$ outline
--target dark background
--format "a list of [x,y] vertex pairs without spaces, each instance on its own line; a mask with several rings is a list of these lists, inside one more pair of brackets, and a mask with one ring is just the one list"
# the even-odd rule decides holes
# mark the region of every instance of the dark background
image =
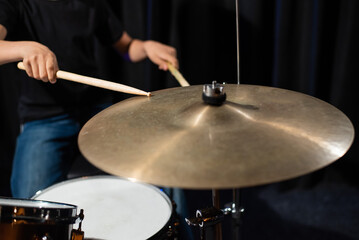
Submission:
[[[359,101],[358,87],[359,73],[359,2],[355,0],[240,0],[240,46],[241,58],[240,67],[241,83],[246,84],[273,86],[297,91],[314,96],[330,103],[345,113],[351,120],[355,128],[359,128],[357,105]],[[263,186],[242,189],[242,199],[245,210],[242,228],[243,239],[359,239],[359,209],[358,144],[356,139],[351,148],[344,157],[322,170],[291,180]],[[122,19],[127,30],[133,37],[158,40],[177,48],[181,72],[191,85],[208,83],[214,80],[220,82],[237,83],[235,0],[174,0],[170,1],[150,0],[133,1],[129,0],[108,0],[116,13]],[[18,93],[16,78],[12,73],[18,72],[11,63],[0,67],[0,158],[1,176],[0,196],[10,196],[9,185],[9,178],[14,147],[19,127],[16,111],[16,105]],[[97,56],[103,78],[113,80],[145,90],[151,91],[178,86],[177,82],[169,73],[158,71],[157,67],[148,61],[137,64],[126,63],[109,49],[99,46]],[[211,202],[211,191],[195,191],[187,190],[191,213]],[[222,202],[230,201],[230,191],[221,191]],[[231,226],[226,223],[224,227],[226,239]],[[118,94],[119,101],[129,96]]]

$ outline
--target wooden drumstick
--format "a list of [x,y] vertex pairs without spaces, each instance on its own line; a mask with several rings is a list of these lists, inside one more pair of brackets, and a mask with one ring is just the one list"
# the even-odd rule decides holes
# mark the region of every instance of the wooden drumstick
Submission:
[[169,62],[167,62],[167,63],[169,70],[171,73],[177,80],[182,87],[190,86],[190,85],[185,79],[179,71]]
[[[97,87],[115,91],[127,93],[131,94],[140,95],[150,96],[151,94],[150,92],[146,92],[132,87],[117,83],[100,79],[91,77],[84,76],[64,71],[59,70],[56,74],[57,78],[71,81]],[[25,68],[22,61],[17,64],[18,69],[25,70]]]

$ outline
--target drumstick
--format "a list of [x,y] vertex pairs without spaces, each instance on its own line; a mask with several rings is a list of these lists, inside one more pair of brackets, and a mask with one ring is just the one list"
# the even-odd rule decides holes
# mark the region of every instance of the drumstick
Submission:
[[171,73],[177,80],[182,87],[190,86],[190,85],[185,79],[179,71],[169,62],[167,62],[168,67]]
[[[140,95],[150,96],[151,94],[150,92],[146,92],[132,87],[121,84],[108,81],[96,78],[84,76],[64,71],[59,70],[56,74],[56,77],[62,79],[71,81],[97,87],[115,91],[127,93],[131,94]],[[22,61],[17,64],[18,69],[25,70],[25,68]]]

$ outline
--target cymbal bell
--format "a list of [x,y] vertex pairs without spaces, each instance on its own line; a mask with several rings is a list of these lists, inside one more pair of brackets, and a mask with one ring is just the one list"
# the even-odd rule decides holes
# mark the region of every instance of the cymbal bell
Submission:
[[78,141],[81,152],[92,164],[108,173],[162,186],[196,189],[217,189],[246,187],[275,182],[292,178],[314,171],[333,162],[345,154],[351,145],[354,137],[354,130],[350,121],[341,111],[329,104],[316,98],[297,92],[276,88],[260,86],[225,84],[227,99],[221,106],[206,105],[202,100],[202,86],[194,86],[161,90],[152,93],[152,97],[134,97],[118,103],[102,111],[87,122],[80,132]]

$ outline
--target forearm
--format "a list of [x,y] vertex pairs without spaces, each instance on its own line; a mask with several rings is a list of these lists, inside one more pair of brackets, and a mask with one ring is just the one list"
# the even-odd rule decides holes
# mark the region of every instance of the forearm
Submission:
[[0,65],[1,65],[12,62],[20,61],[22,60],[24,56],[22,55],[23,51],[23,46],[27,44],[24,42],[12,42],[10,41],[0,40]]
[[120,39],[113,45],[116,50],[122,55],[128,55],[130,61],[134,62],[138,62],[143,60],[148,57],[152,62],[159,66],[160,69],[164,70],[168,70],[167,62],[172,63],[178,69],[178,62],[176,54],[176,49],[170,46],[163,44],[159,42],[150,40],[144,41],[137,39],[132,39],[125,31]]
[[0,65],[11,62],[20,61],[23,57],[21,56],[22,50],[22,45],[24,45],[24,42],[14,42],[6,41],[5,39],[7,35],[7,30],[4,26],[0,24]]
[[160,68],[158,69],[167,70],[168,68],[167,62],[172,63],[178,69],[178,61],[176,55],[176,49],[170,46],[163,44],[159,42],[150,40],[145,41],[137,40],[139,39],[134,39],[129,47],[129,56],[132,62],[137,62],[143,60],[146,58],[148,58]]
[[129,47],[128,51],[129,57],[132,62],[138,62],[143,60],[148,57],[144,47],[145,43],[144,41],[136,39],[133,39],[130,46]]
[[57,62],[56,57],[52,51],[45,46],[39,43],[31,41],[10,41],[0,40],[0,65],[12,62],[23,61],[27,73],[30,77],[47,82],[49,81],[55,84],[56,80],[56,73],[58,70],[58,66]]

